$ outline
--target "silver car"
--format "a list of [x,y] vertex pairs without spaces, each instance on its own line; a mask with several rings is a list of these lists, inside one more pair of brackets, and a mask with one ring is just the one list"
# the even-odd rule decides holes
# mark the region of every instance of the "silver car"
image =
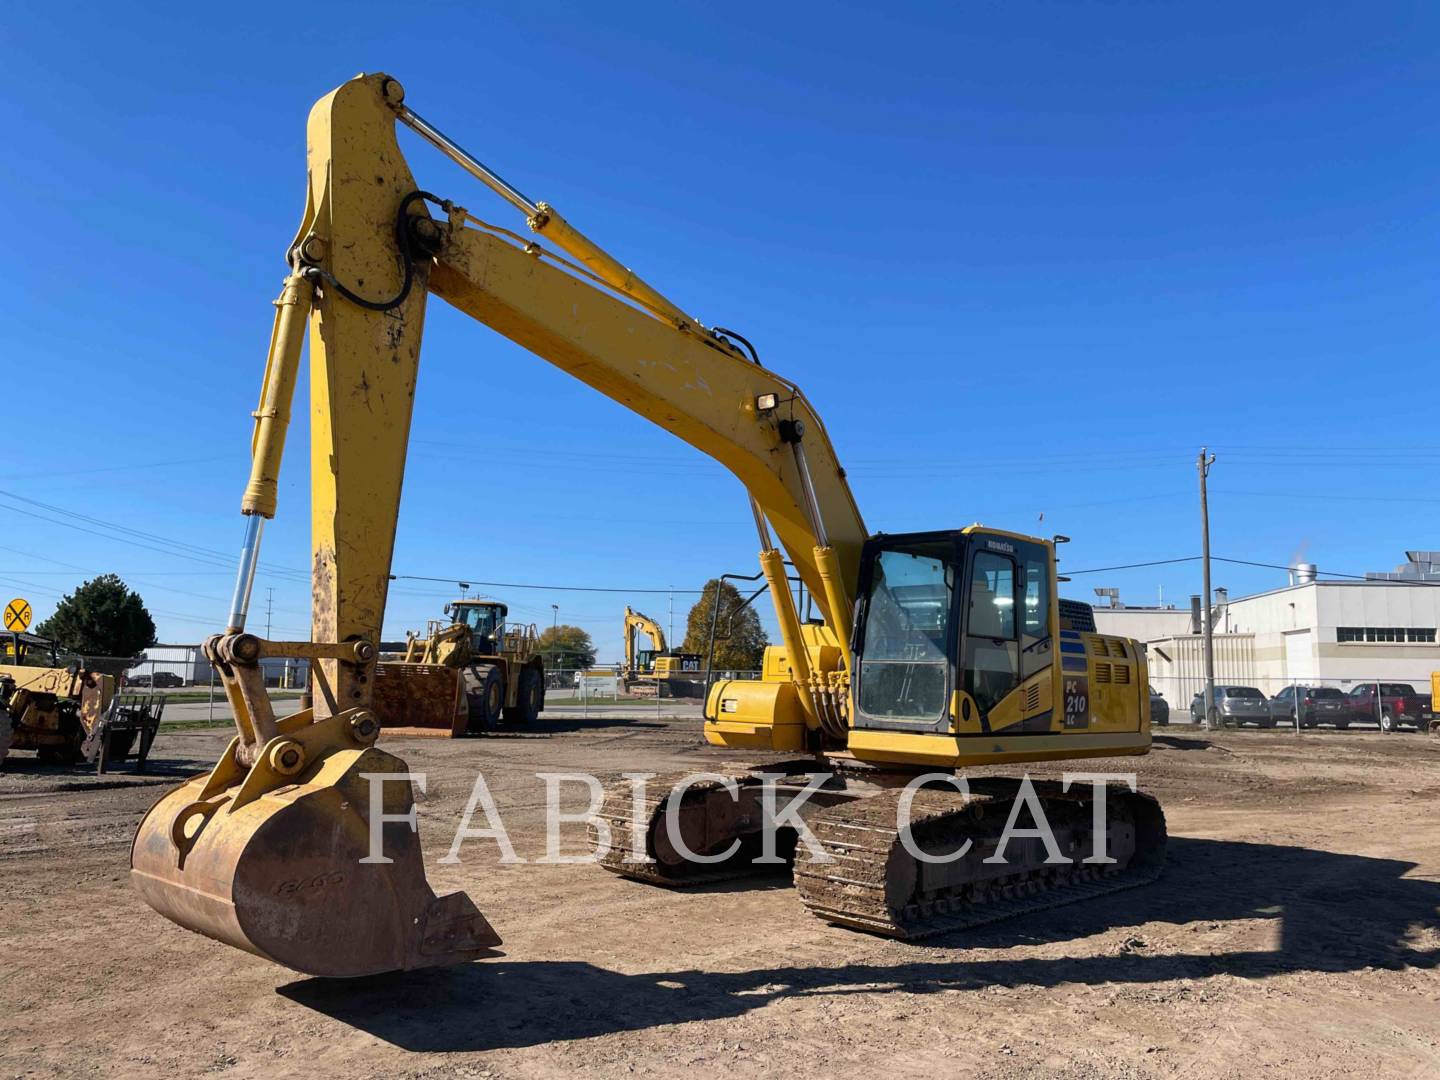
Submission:
[[1270,701],[1272,715],[1278,720],[1288,723],[1295,723],[1298,714],[1300,727],[1313,727],[1322,722],[1334,724],[1338,728],[1347,727],[1350,718],[1347,700],[1339,689],[1332,687],[1298,685],[1290,685],[1278,692]]
[[[1217,721],[1223,725],[1237,727],[1248,722],[1267,728],[1275,725],[1269,702],[1261,691],[1255,687],[1217,684],[1214,689],[1214,704]],[[1204,716],[1204,691],[1196,694],[1191,704],[1190,710],[1193,722],[1200,723]]]

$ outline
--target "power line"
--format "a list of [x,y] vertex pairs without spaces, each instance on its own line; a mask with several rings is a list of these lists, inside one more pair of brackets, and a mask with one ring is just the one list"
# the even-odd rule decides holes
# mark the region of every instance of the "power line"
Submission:
[[49,477],[73,475],[88,475],[107,472],[139,472],[143,470],[154,470],[174,466],[205,464],[229,459],[231,455],[215,456],[123,465],[101,466],[91,466],[69,469],[31,470],[21,473],[0,475],[0,479],[7,481],[14,480],[26,480],[38,477]]
[[[1316,568],[1314,574],[1368,582],[1373,584],[1388,585],[1409,585],[1440,586],[1440,581],[1434,581],[1418,579],[1399,579],[1373,578],[1366,575],[1324,570]],[[1246,566],[1294,571],[1297,567],[1257,561],[1211,556],[1216,561]]]
[[[108,540],[120,542],[172,557],[180,557],[209,566],[234,567],[234,557],[228,554],[90,516],[0,489],[0,495],[51,512],[47,514],[0,502],[0,508]],[[308,580],[310,575],[305,571],[266,564],[261,570],[270,574]],[[62,515],[75,521],[60,520],[50,514]],[[77,521],[96,526],[103,531],[81,525]]]
[[[1064,575],[1072,577],[1088,574],[1184,563],[1199,561],[1200,555],[1169,559],[1148,561],[1079,570],[1064,570]],[[1440,586],[1440,581],[1431,581],[1416,579],[1398,579],[1374,578],[1368,575],[1327,570],[1318,568],[1313,572],[1318,576],[1322,576],[1367,582],[1380,585],[1397,584],[1403,585],[1412,584],[1427,586]],[[1294,571],[1296,567],[1289,565],[1212,555],[1212,560],[1229,564],[1261,568]]]
[[1175,558],[1149,561],[1080,570],[1064,570],[1064,576],[1074,576],[1120,570],[1175,564],[1198,561],[1201,556],[1190,556]]
[[1229,489],[1213,489],[1216,495],[1291,499],[1354,502],[1419,503],[1440,503],[1440,498],[1432,498],[1413,496],[1348,495],[1286,491],[1260,491]]
[[443,577],[400,574],[391,576],[391,580],[406,580],[436,582],[455,585],[481,586],[491,588],[597,593],[656,594],[681,593],[699,595],[706,591],[702,589],[687,589],[571,586],[485,581],[463,577]]

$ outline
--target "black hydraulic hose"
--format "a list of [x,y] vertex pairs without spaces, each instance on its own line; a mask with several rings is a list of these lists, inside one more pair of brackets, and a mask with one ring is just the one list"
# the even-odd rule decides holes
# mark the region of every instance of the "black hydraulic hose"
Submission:
[[750,341],[735,331],[724,328],[718,327],[714,328],[715,332],[724,336],[735,340],[742,344],[749,353],[752,360],[757,366],[762,366],[758,357],[758,352]]
[[393,298],[383,301],[374,301],[361,296],[341,282],[332,274],[317,267],[309,268],[345,298],[355,305],[370,311],[385,312],[396,308],[406,300],[413,286],[415,253],[414,242],[409,230],[409,208],[416,200],[427,200],[441,206],[448,204],[428,191],[415,190],[404,197],[397,211],[395,226],[395,240],[400,253],[404,276],[400,289]]

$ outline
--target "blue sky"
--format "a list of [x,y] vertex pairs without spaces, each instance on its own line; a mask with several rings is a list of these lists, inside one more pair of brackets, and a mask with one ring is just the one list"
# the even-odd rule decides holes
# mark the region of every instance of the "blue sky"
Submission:
[[[116,570],[145,596],[166,641],[194,641],[222,625],[272,300],[304,195],[304,119],[312,101],[358,71],[385,70],[403,80],[413,106],[535,199],[545,199],[703,320],[742,331],[772,367],[801,383],[825,418],[872,530],[988,525],[1071,536],[1062,570],[1189,556],[1199,551],[1194,454],[1212,446],[1213,546],[1218,555],[1281,563],[1301,549],[1324,569],[1388,570],[1408,547],[1440,547],[1435,445],[1437,9],[1416,3],[1017,3],[759,5],[310,5],[303,19],[225,5],[23,5],[0,16],[0,52],[12,101],[0,177],[7,217],[4,388],[10,438],[0,462],[0,592],[28,595],[42,618],[83,577]],[[522,583],[686,589],[723,570],[754,572],[756,544],[739,484],[704,457],[434,300],[430,309],[394,569],[399,573]],[[273,590],[275,636],[308,633],[307,435],[301,410],[255,607]],[[495,589],[521,618],[577,622],[614,658],[626,601],[666,622],[669,596]],[[1077,576],[1070,594],[1117,585],[1130,602],[1185,601],[1199,586],[1195,563]],[[509,220],[469,178],[405,132],[401,142],[423,187]],[[387,637],[436,615],[452,586],[401,581],[392,592]],[[1280,572],[1224,565],[1214,579],[1239,594],[1278,584]],[[690,598],[675,595],[677,630]]]

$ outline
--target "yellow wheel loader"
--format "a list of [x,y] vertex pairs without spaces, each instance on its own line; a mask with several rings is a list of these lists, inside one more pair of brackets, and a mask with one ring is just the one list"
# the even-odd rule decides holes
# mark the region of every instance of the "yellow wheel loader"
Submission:
[[64,664],[54,641],[33,634],[5,631],[0,632],[0,766],[12,751],[33,751],[41,763],[58,765],[95,764],[102,773],[110,764],[131,758],[142,769],[161,720],[164,700],[149,694],[119,694],[114,676],[91,670],[77,657]]
[[[869,533],[824,426],[800,387],[767,368],[740,334],[701,323],[583,235],[550,205],[531,201],[412,109],[395,78],[361,75],[320,100],[309,115],[309,193],[281,291],[256,421],[241,563],[227,630],[206,642],[235,713],[237,735],[213,770],[167,794],[142,821],[132,851],[133,878],[147,902],[177,923],[304,972],[343,976],[458,962],[486,955],[499,938],[464,893],[437,899],[425,878],[404,761],[374,746],[387,717],[376,702],[377,659],[426,303],[432,294],[714,458],[745,486],[783,644],[768,649],[762,681],[716,683],[704,707],[708,742],[762,752],[782,791],[811,791],[804,818],[829,858],[798,854],[794,876],[801,899],[823,920],[909,938],[1085,898],[1152,879],[1159,871],[1166,834],[1158,804],[1123,784],[1035,784],[989,776],[962,792],[942,782],[967,768],[1142,755],[1151,747],[1146,660],[1137,642],[1096,632],[1088,608],[1058,598],[1054,541],[980,526],[907,534]],[[671,886],[746,873],[765,816],[762,765],[718,783],[673,790],[653,779],[641,829],[632,829],[630,785],[614,789],[604,805],[622,849],[602,864],[618,873]],[[262,523],[275,513],[278,470],[307,326],[311,363],[313,642],[269,642],[245,631]],[[395,140],[402,122],[526,216],[527,237],[418,186]],[[316,688],[314,710],[276,717],[258,670],[266,655],[308,659]],[[1015,844],[1001,861],[1008,809],[1025,795],[1051,822],[1056,859],[1038,841]],[[813,596],[821,621],[800,621],[785,561]],[[385,862],[368,858],[370,825],[383,831]],[[684,858],[676,842],[711,861]]]
[[404,660],[382,663],[377,667],[373,707],[385,719],[384,730],[410,733],[445,732],[456,738],[501,726],[533,724],[545,707],[545,673],[535,625],[509,623],[507,605],[494,601],[463,599],[447,604],[443,612],[453,620],[447,624],[433,619],[425,635],[409,634]]

